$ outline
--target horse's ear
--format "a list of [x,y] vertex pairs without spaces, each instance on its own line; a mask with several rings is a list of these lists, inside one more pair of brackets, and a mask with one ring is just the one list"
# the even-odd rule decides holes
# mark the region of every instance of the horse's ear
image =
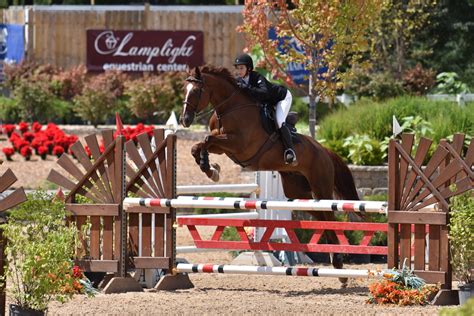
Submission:
[[198,79],[202,78],[201,77],[201,73],[199,67],[195,67],[195,77]]

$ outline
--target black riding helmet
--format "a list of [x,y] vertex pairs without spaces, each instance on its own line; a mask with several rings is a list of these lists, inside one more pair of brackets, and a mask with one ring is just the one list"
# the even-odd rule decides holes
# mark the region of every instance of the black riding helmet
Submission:
[[251,57],[247,54],[244,53],[236,57],[234,64],[234,66],[241,65],[246,65],[249,70],[253,70],[253,61]]

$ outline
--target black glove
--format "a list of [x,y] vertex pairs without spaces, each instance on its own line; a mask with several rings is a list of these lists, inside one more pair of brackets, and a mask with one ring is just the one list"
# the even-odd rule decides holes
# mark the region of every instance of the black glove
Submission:
[[237,80],[237,86],[241,89],[246,89],[248,88],[248,84],[242,79],[238,79],[240,80]]

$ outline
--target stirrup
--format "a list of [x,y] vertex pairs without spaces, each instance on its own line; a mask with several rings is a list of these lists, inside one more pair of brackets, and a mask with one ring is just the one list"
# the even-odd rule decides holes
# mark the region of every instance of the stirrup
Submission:
[[290,164],[294,166],[296,166],[298,163],[296,158],[296,154],[293,149],[289,148],[285,150],[284,154],[284,158],[285,164]]

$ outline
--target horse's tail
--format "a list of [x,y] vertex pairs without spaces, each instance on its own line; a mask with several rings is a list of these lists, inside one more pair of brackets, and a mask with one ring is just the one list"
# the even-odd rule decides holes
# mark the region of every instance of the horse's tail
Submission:
[[[335,190],[337,195],[344,200],[359,200],[359,197],[356,188],[353,176],[348,166],[340,156],[333,152],[328,149],[326,149],[333,163],[335,171]],[[349,217],[350,221],[357,222],[361,221],[365,216],[362,214],[349,213]]]
[[336,192],[342,199],[347,200],[359,200],[358,194],[355,185],[354,179],[352,173],[347,165],[342,158],[335,153],[328,149],[326,149],[333,163],[335,171],[335,188]]

